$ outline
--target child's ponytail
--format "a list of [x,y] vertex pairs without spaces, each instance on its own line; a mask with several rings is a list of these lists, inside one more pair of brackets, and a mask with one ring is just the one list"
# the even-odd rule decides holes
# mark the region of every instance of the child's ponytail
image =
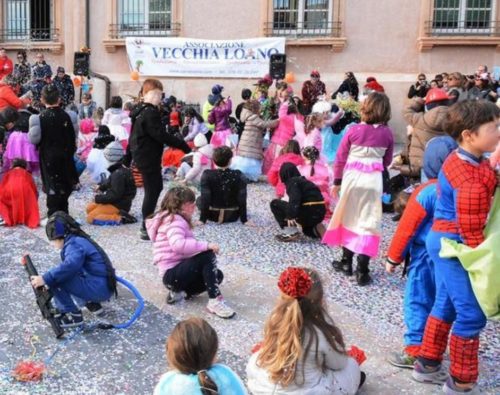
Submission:
[[214,329],[203,319],[193,317],[178,323],[167,340],[166,349],[167,359],[171,367],[184,374],[195,374],[197,375],[201,393],[204,395],[218,395],[218,387],[208,373],[214,362],[218,347],[218,338]]
[[314,176],[315,172],[315,170],[314,166],[320,155],[319,151],[316,147],[312,146],[308,146],[303,149],[302,153],[305,159],[306,159],[310,162],[311,166],[310,177]]
[[215,382],[211,379],[206,370],[201,370],[197,372],[198,379],[200,386],[201,393],[204,395],[217,395],[218,393],[218,388]]

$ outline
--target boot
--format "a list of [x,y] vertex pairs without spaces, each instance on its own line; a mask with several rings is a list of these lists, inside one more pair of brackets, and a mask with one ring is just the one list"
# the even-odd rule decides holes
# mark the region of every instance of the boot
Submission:
[[369,268],[368,270],[369,262],[370,258],[367,255],[359,254],[357,258],[356,280],[357,280],[358,285],[363,286],[368,284],[371,282],[371,278],[369,274]]
[[343,248],[343,252],[341,260],[339,261],[333,260],[332,265],[335,271],[342,272],[346,275],[348,276],[352,276],[353,274],[352,264],[354,253],[348,249],[344,247]]

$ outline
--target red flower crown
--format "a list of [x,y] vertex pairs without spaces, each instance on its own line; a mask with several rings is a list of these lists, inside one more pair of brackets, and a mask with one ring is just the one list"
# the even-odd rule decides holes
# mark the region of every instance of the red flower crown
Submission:
[[310,291],[312,287],[313,282],[310,276],[304,269],[295,267],[289,267],[284,271],[282,272],[279,279],[278,284],[279,289],[285,294],[293,298],[298,298],[305,297]]

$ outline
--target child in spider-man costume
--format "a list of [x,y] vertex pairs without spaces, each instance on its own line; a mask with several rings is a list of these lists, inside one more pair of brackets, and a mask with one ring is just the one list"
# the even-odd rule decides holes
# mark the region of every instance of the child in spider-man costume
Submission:
[[419,352],[427,319],[434,303],[435,292],[434,275],[434,266],[426,250],[425,241],[431,227],[437,198],[436,186],[438,174],[443,163],[451,152],[457,148],[457,144],[451,136],[440,136],[430,140],[425,151],[423,168],[429,181],[417,187],[411,194],[406,204],[406,208],[401,207],[400,211],[404,211],[390,245],[387,254],[386,271],[393,274],[397,266],[409,258],[409,264],[406,268],[407,280],[404,296],[404,321],[407,329],[404,336],[405,349],[401,352],[395,352],[388,358],[388,362],[395,366],[405,368],[412,368]]
[[[495,174],[487,160],[483,159],[483,153],[494,151],[500,137],[500,109],[491,103],[476,101],[464,101],[451,106],[448,114],[446,130],[459,144],[458,150],[450,155],[443,165],[438,177],[437,186],[438,195],[434,216],[434,222],[426,240],[426,247],[435,269],[436,292],[434,305],[428,318],[418,359],[414,365],[413,378],[418,381],[426,383],[444,383],[443,391],[447,394],[477,394],[479,334],[486,324],[486,318],[473,292],[468,274],[457,258],[440,258],[441,239],[445,237],[475,248],[485,240],[483,232],[497,183]],[[449,373],[442,369],[441,362],[448,343],[448,336],[450,349],[450,366]]]

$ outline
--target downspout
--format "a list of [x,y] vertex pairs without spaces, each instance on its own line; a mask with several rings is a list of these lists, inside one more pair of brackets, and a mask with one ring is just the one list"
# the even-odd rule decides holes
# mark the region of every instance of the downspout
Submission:
[[[89,66],[89,77],[96,78],[105,81],[105,108],[109,107],[111,91],[111,83],[110,79],[106,76],[95,72],[91,70],[90,65]],[[90,27],[89,18],[90,0],[86,0],[85,3],[85,44],[87,48],[91,48],[90,45]]]

